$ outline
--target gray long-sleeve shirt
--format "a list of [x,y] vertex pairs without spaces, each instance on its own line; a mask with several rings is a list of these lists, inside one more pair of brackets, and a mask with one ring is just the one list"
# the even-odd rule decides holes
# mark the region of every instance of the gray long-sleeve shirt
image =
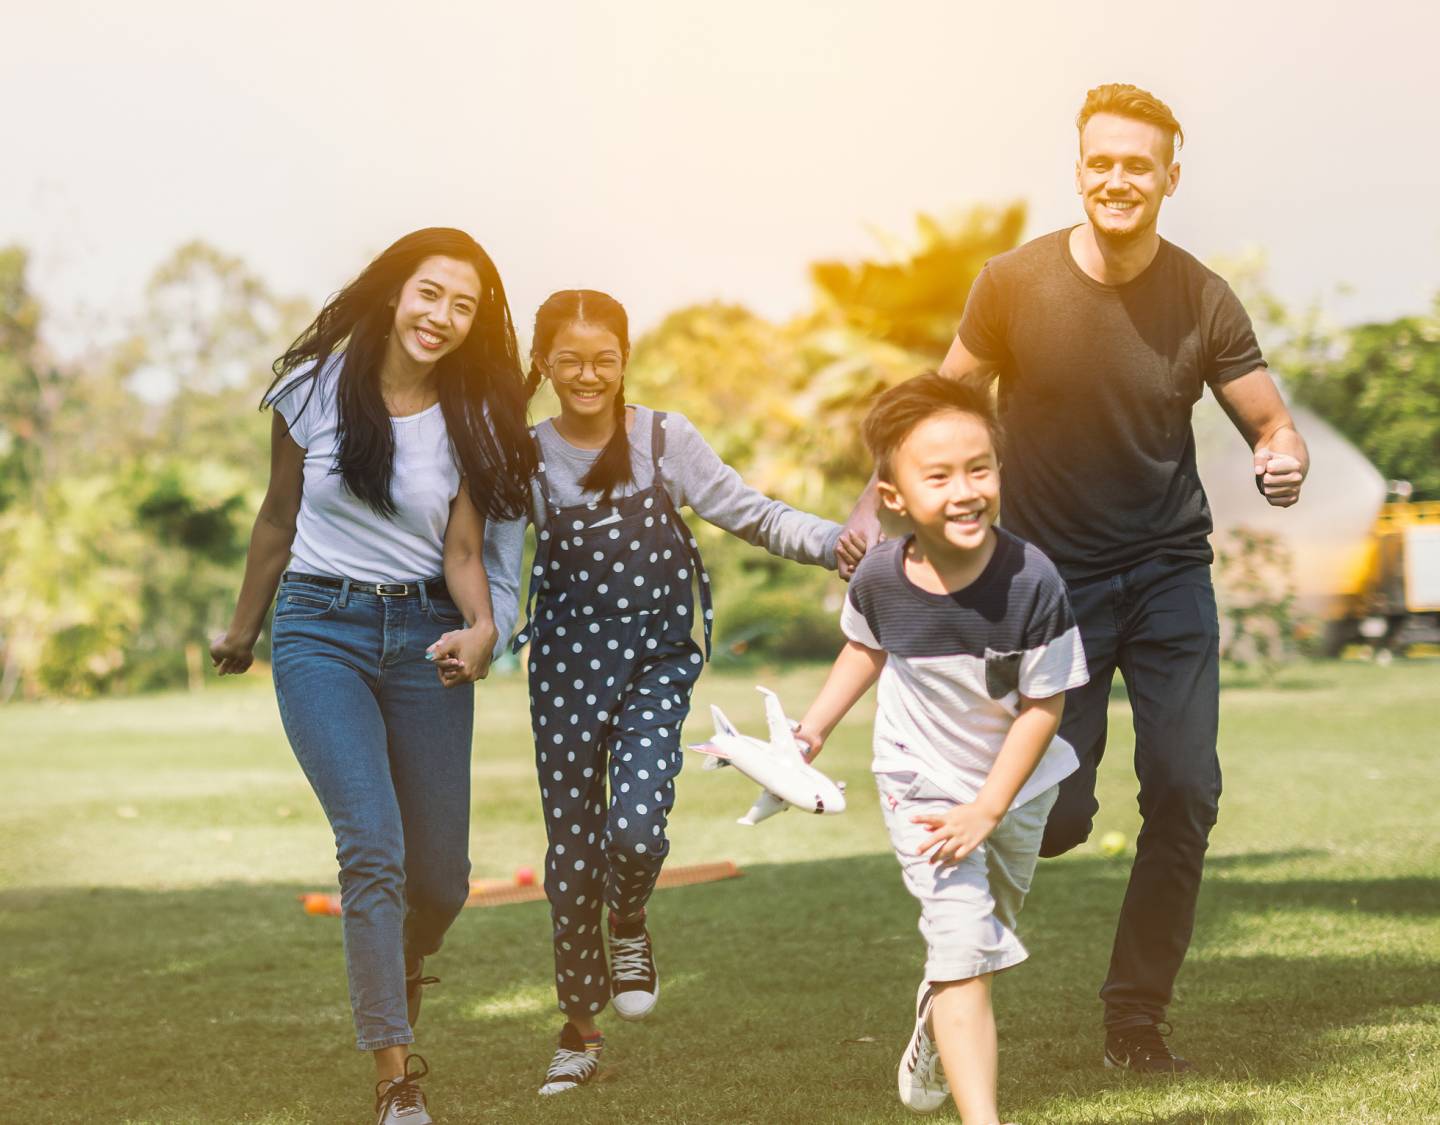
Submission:
[[[687,504],[703,519],[780,557],[836,569],[835,547],[842,529],[839,524],[793,508],[746,485],[737,472],[720,458],[686,417],[676,413],[667,413],[661,482],[677,508]],[[552,501],[563,508],[599,499],[599,493],[582,489],[580,482],[601,454],[599,450],[579,449],[563,439],[549,418],[535,427]],[[654,480],[652,449],[654,411],[638,405],[629,433],[635,484],[622,487],[616,495],[626,495],[650,487]],[[545,526],[546,514],[538,480],[532,486],[532,519],[538,528]]]

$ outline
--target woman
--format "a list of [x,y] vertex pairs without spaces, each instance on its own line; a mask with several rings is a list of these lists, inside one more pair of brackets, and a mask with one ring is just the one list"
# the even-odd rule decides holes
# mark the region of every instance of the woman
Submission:
[[[430,1121],[418,1080],[429,1068],[408,1050],[420,1004],[423,958],[435,951],[467,898],[469,783],[474,681],[486,674],[498,639],[507,638],[518,610],[519,524],[502,525],[504,543],[486,543],[486,520],[512,520],[522,513],[536,461],[525,423],[525,389],[505,290],[490,258],[464,231],[434,227],[401,237],[333,298],[279,361],[263,405],[274,405],[270,484],[254,528],[232,626],[211,645],[219,674],[244,673],[278,582],[279,592],[272,628],[273,674],[285,732],[334,830],[339,864],[347,972],[359,1048],[374,1053],[378,1121],[423,1125]],[[497,583],[494,606],[482,549]]]

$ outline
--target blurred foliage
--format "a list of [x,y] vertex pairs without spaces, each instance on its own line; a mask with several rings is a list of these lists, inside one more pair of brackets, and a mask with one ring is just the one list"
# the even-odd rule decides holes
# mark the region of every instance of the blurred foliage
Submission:
[[0,252],[0,698],[129,690],[197,681],[207,635],[222,627],[235,594],[250,529],[268,472],[268,424],[257,408],[272,358],[300,330],[304,305],[277,298],[241,261],[194,242],[176,251],[154,274],[131,334],[114,346],[70,363],[56,363],[42,346],[43,310],[26,282],[26,255],[16,248]]
[[[154,271],[128,336],[63,364],[45,349],[43,308],[27,284],[25,251],[0,247],[0,697],[81,694],[200,682],[206,641],[228,618],[268,468],[268,426],[257,405],[272,363],[311,312],[305,303],[277,295],[241,260],[196,241],[181,247]],[[814,308],[785,323],[773,323],[737,305],[707,304],[678,309],[636,342],[626,380],[629,400],[685,414],[749,483],[797,507],[843,521],[872,471],[858,425],[877,393],[942,361],[972,283],[987,259],[1018,244],[1026,216],[1014,203],[942,219],[921,215],[910,240],[882,239],[883,254],[872,260],[813,264]],[[1257,322],[1267,353],[1294,393],[1333,422],[1390,476],[1411,479],[1421,496],[1440,497],[1440,312],[1342,332],[1311,311],[1296,316],[1266,292],[1258,258],[1224,269]],[[830,572],[786,563],[693,519],[712,576],[719,657],[828,657],[840,642],[836,621],[844,587]],[[1290,633],[1288,598],[1272,548],[1258,539],[1222,545],[1220,569],[1233,656],[1265,662],[1280,658]],[[542,394],[531,407],[541,417],[554,403]]]
[[[798,507],[842,522],[863,490],[873,466],[860,438],[860,423],[873,398],[887,388],[941,362],[953,336],[970,287],[987,259],[1017,244],[1024,222],[1023,205],[976,209],[947,222],[921,215],[912,244],[886,239],[887,259],[854,263],[822,262],[811,266],[816,308],[784,325],[776,325],[736,305],[708,304],[678,310],[635,343],[626,377],[628,400],[687,415],[722,457],[742,471],[748,484]],[[715,590],[717,652],[813,658],[830,656],[839,645],[838,610],[844,587],[832,574],[775,559],[697,520],[693,523]]]
[[1318,352],[1311,363],[1289,372],[1289,382],[1297,398],[1329,420],[1367,455],[1386,478],[1412,482],[1415,500],[1440,500],[1440,301],[1438,297],[1428,314],[1355,327],[1340,335],[1339,347]]
[[1298,310],[1289,308],[1266,289],[1264,255],[1254,252],[1213,263],[1232,286],[1251,315],[1271,367],[1297,401],[1323,417],[1360,450],[1387,479],[1410,481],[1416,500],[1440,500],[1440,294],[1425,314],[1345,328],[1328,320],[1317,305]]
[[1236,526],[1215,543],[1215,585],[1221,620],[1221,657],[1240,667],[1257,666],[1267,675],[1298,654],[1299,623],[1296,616],[1293,559],[1282,538],[1272,533]]

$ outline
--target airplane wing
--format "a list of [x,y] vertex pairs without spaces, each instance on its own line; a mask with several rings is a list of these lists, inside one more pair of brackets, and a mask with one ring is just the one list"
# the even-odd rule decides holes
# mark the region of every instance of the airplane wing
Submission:
[[805,757],[794,736],[792,725],[784,713],[781,702],[775,693],[763,687],[756,688],[765,696],[765,705],[770,747],[787,760],[793,760],[804,763]]
[[756,800],[749,811],[745,815],[738,819],[737,823],[748,826],[754,826],[764,819],[786,810],[790,807],[787,802],[762,788]]

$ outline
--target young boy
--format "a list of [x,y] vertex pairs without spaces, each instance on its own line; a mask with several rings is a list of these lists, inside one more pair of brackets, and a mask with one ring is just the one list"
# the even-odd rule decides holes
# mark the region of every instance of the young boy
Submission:
[[1078,768],[1072,747],[1056,737],[1065,691],[1087,681],[1086,664],[1062,579],[1038,550],[996,526],[1000,495],[997,426],[987,390],[931,373],[909,380],[881,396],[864,423],[864,437],[876,461],[879,493],[884,506],[912,523],[914,534],[873,547],[852,578],[841,621],[847,642],[797,733],[815,755],[849,708],[879,679],[873,763],[883,811],[907,888],[921,903],[920,929],[929,947],[924,980],[918,990],[915,1029],[898,1070],[900,1100],[919,1113],[938,1110],[952,1090],[965,1125],[996,1123],[996,1033],[990,998],[990,977],[1028,957],[1014,931],[1059,780]]

